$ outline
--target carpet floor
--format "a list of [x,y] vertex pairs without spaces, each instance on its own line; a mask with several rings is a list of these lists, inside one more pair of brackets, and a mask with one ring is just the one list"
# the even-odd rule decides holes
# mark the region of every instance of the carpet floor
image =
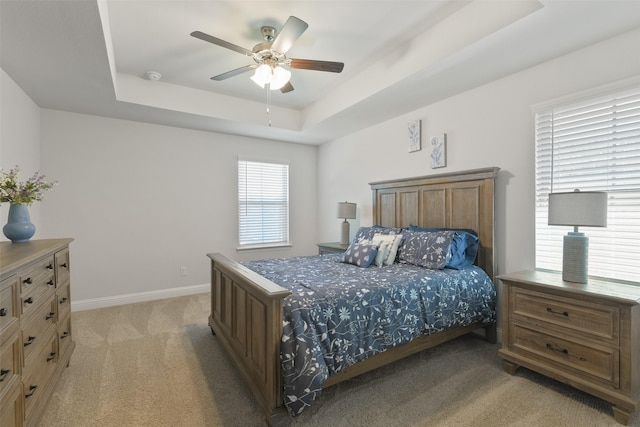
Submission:
[[[210,308],[209,294],[195,295],[72,313],[72,329],[76,349],[49,402],[39,425],[43,427],[180,426],[264,426],[262,416],[245,385],[207,325]],[[521,367],[513,377],[504,372],[497,354],[498,347],[473,336],[465,336],[327,389],[313,406],[300,416],[291,420],[291,426],[492,426],[598,426],[620,426],[612,418],[613,413],[608,403]],[[640,416],[637,412],[631,420],[631,426],[640,426]]]

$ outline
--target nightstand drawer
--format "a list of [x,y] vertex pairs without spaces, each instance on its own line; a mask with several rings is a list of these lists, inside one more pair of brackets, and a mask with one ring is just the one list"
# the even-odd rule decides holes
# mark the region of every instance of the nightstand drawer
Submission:
[[35,297],[45,292],[49,289],[55,289],[54,257],[50,256],[38,261],[22,274],[20,278],[21,292],[23,299],[31,296]]
[[555,336],[549,335],[541,331],[530,329],[525,326],[514,323],[511,331],[512,335],[511,340],[514,351],[518,352],[522,351],[527,352],[532,359],[541,359],[545,365],[555,366],[566,373],[568,370],[579,371],[581,377],[588,374],[591,382],[618,389],[620,381],[619,376],[619,350],[611,348],[593,348]]
[[47,337],[50,329],[55,328],[56,322],[56,305],[55,295],[51,295],[49,300],[38,306],[26,322],[22,329],[23,351],[24,364],[26,365],[30,355],[43,339],[46,335]]
[[527,321],[541,321],[561,328],[563,333],[574,332],[584,336],[602,341],[609,344],[617,345],[619,340],[619,323],[620,313],[618,307],[561,297],[520,288],[514,286],[511,295],[511,305],[514,318]]

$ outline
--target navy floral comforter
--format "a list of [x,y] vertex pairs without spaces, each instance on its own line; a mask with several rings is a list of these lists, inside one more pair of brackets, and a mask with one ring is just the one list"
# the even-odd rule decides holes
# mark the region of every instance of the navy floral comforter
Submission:
[[474,266],[460,270],[447,269],[435,270],[399,263],[384,267],[362,268],[339,262],[340,253],[317,256],[285,258],[244,262],[245,266],[292,292],[284,301],[284,325],[281,346],[281,357],[284,379],[284,402],[291,415],[300,414],[320,394],[323,383],[333,374],[341,371],[357,362],[423,335],[478,322],[488,324],[495,322],[496,294],[491,280],[482,269]]

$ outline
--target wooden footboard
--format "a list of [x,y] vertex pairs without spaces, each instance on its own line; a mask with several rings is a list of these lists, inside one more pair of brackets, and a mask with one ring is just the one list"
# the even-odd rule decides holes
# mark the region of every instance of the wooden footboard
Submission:
[[283,388],[280,358],[280,342],[282,334],[282,300],[291,292],[220,254],[207,254],[211,261],[211,302],[212,312],[209,318],[210,327],[235,364],[257,402],[263,410],[267,422],[271,424],[279,424],[279,420],[288,418],[283,402],[282,393]]

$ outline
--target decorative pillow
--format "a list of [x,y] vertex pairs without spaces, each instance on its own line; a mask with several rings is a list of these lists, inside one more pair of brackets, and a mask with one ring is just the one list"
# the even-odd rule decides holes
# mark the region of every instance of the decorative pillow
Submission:
[[362,240],[371,240],[375,234],[382,234],[387,235],[391,234],[393,235],[402,233],[402,229],[398,228],[377,226],[373,226],[371,227],[360,227],[356,233],[353,240],[354,243],[358,243]]
[[442,269],[445,267],[455,231],[417,232],[407,231],[404,235],[404,240],[399,250],[399,261],[433,269]]
[[[377,243],[381,244],[386,243],[388,247],[382,259],[384,266],[392,265],[395,261],[397,254],[398,249],[401,243],[403,238],[403,234],[374,234],[372,241],[374,244]],[[376,265],[380,266],[383,264],[379,264],[376,262]],[[376,257],[376,261],[379,259]]]
[[455,229],[433,228],[421,228],[410,224],[409,231],[428,232],[450,230],[455,231],[455,235],[453,239],[448,260],[445,267],[457,269],[461,269],[474,264],[479,246],[479,239],[476,232],[470,229]]
[[341,262],[351,264],[365,268],[369,267],[374,260],[378,251],[378,246],[371,244],[364,244],[352,243],[342,255]]

